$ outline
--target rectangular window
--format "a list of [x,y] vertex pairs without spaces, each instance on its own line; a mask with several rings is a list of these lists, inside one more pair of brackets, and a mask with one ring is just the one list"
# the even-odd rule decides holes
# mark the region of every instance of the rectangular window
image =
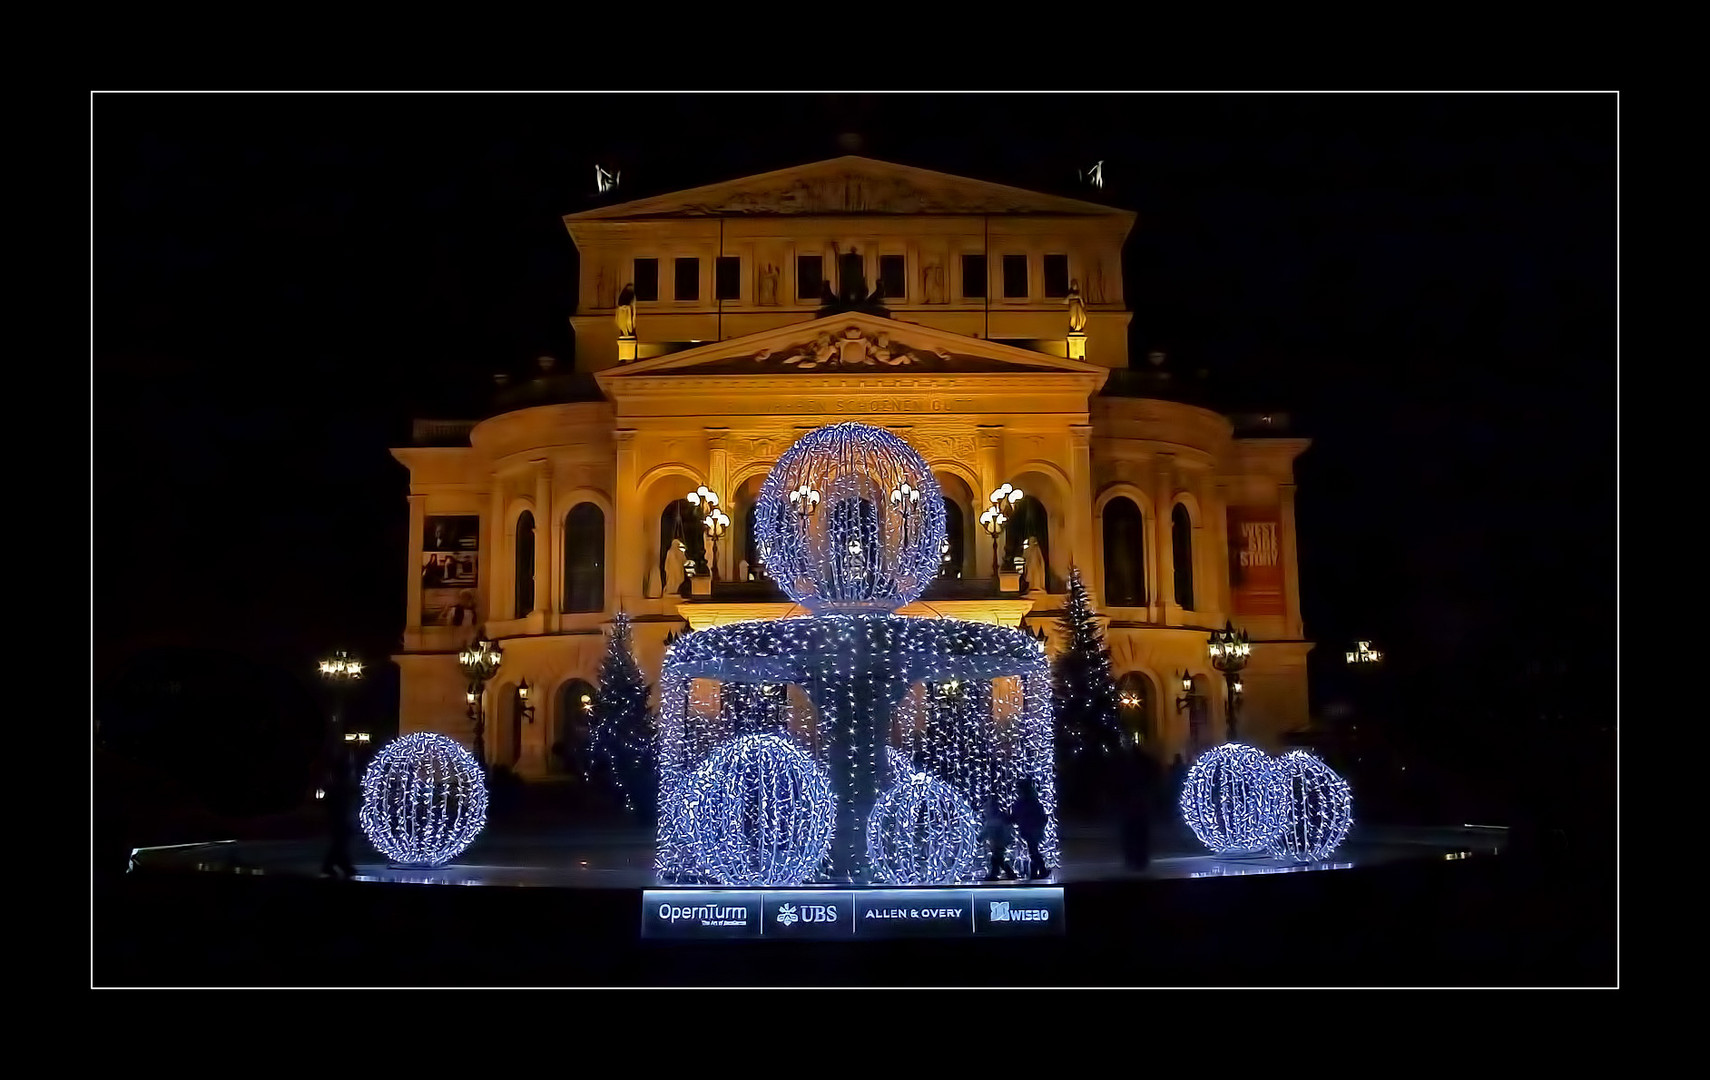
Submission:
[[987,286],[986,256],[982,254],[975,255],[965,254],[961,256],[962,266],[962,295],[967,298],[982,298],[986,296]]
[[636,258],[634,262],[634,280],[635,296],[638,301],[657,301],[659,296],[658,258]]
[[904,255],[880,255],[879,270],[880,281],[885,298],[900,299],[906,298],[906,260]]
[[1069,278],[1068,273],[1068,256],[1064,254],[1046,254],[1043,261],[1044,281],[1044,295],[1048,298],[1061,299],[1068,295]]
[[797,298],[801,300],[818,300],[821,296],[823,284],[823,257],[818,255],[797,256]]
[[740,282],[741,258],[736,256],[719,256],[716,261],[715,269],[716,283],[716,300],[740,300]]
[[674,299],[679,300],[699,300],[699,259],[695,257],[680,257],[675,260],[675,280]]
[[1027,256],[1023,254],[1005,254],[1002,259],[1003,281],[1003,294],[1005,298],[1026,298],[1028,294],[1028,267]]

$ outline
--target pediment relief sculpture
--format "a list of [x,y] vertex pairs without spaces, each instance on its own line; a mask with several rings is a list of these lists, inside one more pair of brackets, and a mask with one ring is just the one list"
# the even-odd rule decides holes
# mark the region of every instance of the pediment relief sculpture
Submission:
[[940,348],[927,353],[914,352],[891,343],[888,333],[866,334],[859,327],[850,326],[835,338],[828,332],[821,332],[813,343],[781,350],[763,350],[753,357],[757,363],[781,356],[781,363],[804,371],[824,367],[877,366],[904,366],[933,358],[948,360],[951,354]]
[[905,179],[852,173],[833,177],[801,178],[775,187],[741,190],[704,202],[687,204],[678,212],[689,215],[882,213],[886,214],[955,213],[981,212],[1002,214],[1025,213],[1035,209],[1012,198],[995,198],[966,190],[934,191],[917,185]]

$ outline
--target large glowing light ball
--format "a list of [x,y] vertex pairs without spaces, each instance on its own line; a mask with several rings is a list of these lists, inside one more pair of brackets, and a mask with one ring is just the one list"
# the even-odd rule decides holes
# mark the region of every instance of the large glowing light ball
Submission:
[[827,777],[810,755],[786,738],[773,734],[739,736],[717,747],[688,780],[683,793],[689,842],[702,869],[722,885],[785,887],[802,884],[819,870],[829,851],[834,827],[835,800]]
[[1301,863],[1314,862],[1327,858],[1342,842],[1352,824],[1350,787],[1341,776],[1309,751],[1296,749],[1276,760],[1273,767],[1281,790],[1280,804],[1277,813],[1280,827],[1266,847],[1274,857]]
[[901,438],[881,428],[847,421],[810,431],[781,455],[762,487],[757,503],[756,536],[767,573],[792,600],[817,613],[892,611],[916,600],[940,570],[945,521],[940,488],[923,458]]
[[1262,751],[1246,744],[1226,743],[1204,752],[1190,771],[1179,798],[1184,819],[1199,840],[1217,854],[1244,854],[1263,850],[1279,829],[1280,786],[1270,758]]
[[875,803],[867,825],[867,856],[874,877],[882,883],[913,885],[969,881],[981,877],[982,843],[973,812],[948,784],[930,775],[917,773],[888,788]]
[[374,848],[396,865],[414,867],[439,867],[461,853],[472,843],[485,824],[488,796],[481,770],[472,755],[459,743],[443,734],[423,732],[402,736],[384,745],[369,765],[362,780],[361,826]]

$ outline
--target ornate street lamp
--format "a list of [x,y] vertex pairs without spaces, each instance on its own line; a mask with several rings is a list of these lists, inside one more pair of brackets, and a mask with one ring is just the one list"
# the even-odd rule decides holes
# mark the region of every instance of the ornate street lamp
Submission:
[[525,723],[532,724],[535,718],[535,707],[530,696],[530,687],[525,677],[519,685],[517,691],[519,706],[519,711]]
[[1227,718],[1228,740],[1233,742],[1236,737],[1238,704],[1243,685],[1239,677],[1246,664],[1252,648],[1244,630],[1237,632],[1227,620],[1225,628],[1212,632],[1208,646],[1212,666],[1225,675],[1228,686],[1228,714]]
[[1363,664],[1380,662],[1382,658],[1382,653],[1372,648],[1369,641],[1358,641],[1356,649],[1345,653],[1346,663],[1351,664]]
[[908,543],[910,521],[918,509],[920,492],[905,481],[901,480],[896,488],[889,493],[892,506],[900,515],[903,523],[902,542],[905,547]]
[[330,657],[319,662],[319,672],[331,692],[333,704],[329,719],[329,740],[336,750],[342,751],[344,740],[342,736],[342,714],[346,694],[351,686],[361,678],[364,667],[360,661],[353,658],[344,650],[338,650]]
[[809,520],[817,509],[821,500],[821,494],[804,482],[789,493],[789,501],[799,520],[805,529]]
[[718,556],[718,542],[727,530],[731,519],[720,509],[714,507],[704,516],[703,523],[711,541],[710,574],[715,580],[717,578]]
[[483,633],[475,642],[459,652],[459,665],[471,685],[466,693],[469,715],[473,728],[473,754],[478,765],[485,771],[486,765],[484,747],[484,714],[483,703],[484,685],[497,671],[502,660],[502,651],[496,642],[486,639]]
[[329,787],[317,791],[317,798],[328,798],[328,851],[322,869],[329,874],[339,870],[351,876],[348,849],[350,786],[349,751],[346,744],[353,739],[343,733],[343,713],[347,692],[362,676],[364,665],[343,650],[338,650],[330,657],[319,662],[319,672],[329,689],[332,700],[328,726]]
[[994,576],[1003,571],[999,561],[998,541],[1008,519],[1004,508],[1013,509],[1023,496],[1023,491],[1006,482],[989,496],[990,505],[982,514],[979,520],[981,526],[992,538]]

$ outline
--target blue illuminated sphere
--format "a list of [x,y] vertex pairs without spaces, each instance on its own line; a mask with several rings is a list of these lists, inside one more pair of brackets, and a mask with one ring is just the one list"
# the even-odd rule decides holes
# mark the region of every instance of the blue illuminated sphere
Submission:
[[867,822],[867,858],[875,879],[881,883],[911,885],[936,884],[975,880],[983,876],[981,838],[973,812],[948,784],[927,774],[916,773],[889,787],[877,800]]
[[1267,844],[1268,851],[1277,858],[1300,863],[1314,862],[1328,857],[1342,842],[1351,826],[1351,791],[1345,780],[1319,758],[1307,751],[1296,749],[1276,760],[1274,768],[1281,789],[1278,811],[1279,829]]
[[684,817],[682,827],[700,868],[721,884],[742,887],[787,887],[801,884],[817,873],[829,852],[834,826],[835,800],[827,777],[810,755],[786,738],[773,733],[738,736],[717,747],[686,781],[681,791]]
[[893,611],[918,599],[940,569],[945,523],[940,488],[923,458],[901,438],[882,428],[848,421],[810,431],[782,454],[764,482],[757,501],[756,538],[764,570],[792,600],[817,613]]
[[472,755],[458,742],[442,734],[424,732],[401,736],[382,747],[364,772],[360,823],[371,844],[394,865],[414,867],[439,867],[461,853],[472,843],[485,824],[488,796],[481,770]]
[[1180,796],[1180,807],[1185,821],[1202,843],[1217,854],[1246,854],[1264,850],[1279,828],[1280,786],[1271,757],[1253,746],[1229,742],[1206,751],[1192,766]]

